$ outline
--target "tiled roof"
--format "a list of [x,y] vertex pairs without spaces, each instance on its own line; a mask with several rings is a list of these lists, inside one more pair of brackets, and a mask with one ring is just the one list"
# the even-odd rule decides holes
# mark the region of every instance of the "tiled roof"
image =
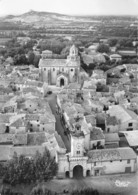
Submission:
[[8,133],[3,133],[5,134],[0,134],[0,144],[6,144],[4,143],[12,144],[13,142],[13,138],[14,134],[9,133],[11,134]]
[[38,146],[19,146],[11,147],[10,150],[10,155],[13,156],[16,151],[17,155],[34,156],[38,150],[42,155],[43,151],[44,153],[45,147],[41,146],[36,145]]
[[0,145],[0,161],[6,161],[10,159],[10,150],[12,146],[2,145]]
[[110,115],[111,116],[116,116],[116,118],[122,122],[125,122],[133,119],[134,120],[138,120],[138,117],[134,112],[124,108],[125,107],[123,107],[119,105],[113,105],[108,111],[108,112]]
[[45,112],[45,114],[40,116],[40,123],[46,123],[44,124],[49,123],[57,121],[55,119],[55,117],[52,113],[48,112]]
[[102,130],[100,128],[94,127],[90,133],[90,140],[93,141],[94,140],[98,140],[105,139],[105,137]]
[[113,125],[114,126],[119,124],[119,122],[115,116],[107,116],[106,120],[106,124],[109,125]]
[[105,142],[116,142],[117,140],[117,143],[120,139],[118,135],[118,133],[108,133],[104,134],[105,138]]
[[138,146],[138,130],[133,130],[135,131],[128,131],[126,132],[125,130],[124,134],[129,144],[129,146],[133,147],[134,146]]
[[10,121],[11,116],[14,116],[14,114],[0,114],[0,123],[9,123]]
[[86,115],[85,118],[87,123],[92,123],[90,124],[94,125],[96,124],[96,120],[94,115]]
[[89,158],[88,162],[90,163],[91,162],[99,162],[110,161],[123,160],[132,159],[136,159],[136,155],[133,150],[134,149],[132,149],[128,147],[124,147],[124,148],[106,149],[98,150],[92,150],[88,152],[88,156]]
[[40,132],[34,133],[36,132],[32,133],[28,133],[27,138],[27,144],[30,145],[41,145],[46,142],[48,141],[44,132]]
[[50,67],[48,66],[54,66],[55,68],[55,64],[57,66],[66,66],[67,61],[65,60],[67,59],[40,59],[39,63],[39,67],[48,67],[46,66]]
[[25,134],[14,134],[13,139],[13,145],[27,145],[27,134],[23,133]]

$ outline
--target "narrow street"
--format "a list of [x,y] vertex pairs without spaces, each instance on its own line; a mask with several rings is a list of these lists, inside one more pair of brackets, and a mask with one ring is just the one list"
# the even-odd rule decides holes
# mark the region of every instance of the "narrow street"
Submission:
[[56,113],[56,95],[54,94],[50,95],[47,97],[47,99],[51,108],[52,112],[54,115],[56,119],[56,130],[60,136],[61,136],[64,143],[67,149],[67,152],[70,152],[71,148],[70,139],[69,141],[68,135],[67,137],[64,133],[64,127],[61,121],[60,116],[60,115]]

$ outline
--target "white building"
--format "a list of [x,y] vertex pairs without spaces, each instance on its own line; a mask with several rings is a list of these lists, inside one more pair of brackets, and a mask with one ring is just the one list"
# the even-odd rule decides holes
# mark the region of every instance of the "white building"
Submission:
[[58,157],[58,164],[59,168],[58,173],[58,177],[60,178],[71,177],[69,178],[76,177],[80,177],[93,176],[109,174],[130,173],[137,171],[136,170],[136,159],[137,159],[136,155],[132,149],[128,147],[122,148],[103,149],[91,150],[86,151],[84,147],[85,143],[84,142],[85,140],[83,132],[79,132],[71,136],[71,151],[70,153],[65,155],[63,154],[59,154]]

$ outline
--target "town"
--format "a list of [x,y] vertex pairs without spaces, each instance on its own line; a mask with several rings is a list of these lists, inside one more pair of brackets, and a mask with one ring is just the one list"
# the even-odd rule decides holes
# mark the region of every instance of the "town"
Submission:
[[[71,180],[86,181],[92,178],[98,181],[98,178],[107,178],[111,176],[128,178],[137,181],[138,131],[138,47],[136,18],[126,17],[122,26],[117,26],[106,18],[101,18],[107,21],[105,29],[100,22],[94,23],[90,23],[90,17],[86,18],[76,19],[74,25],[73,22],[56,27],[49,24],[45,27],[41,24],[31,27],[25,23],[23,28],[27,28],[30,30],[20,29],[15,29],[22,24],[15,19],[14,25],[15,30],[7,29],[6,25],[11,20],[10,17],[1,22],[4,24],[0,28],[0,137],[0,164],[1,168],[0,177],[4,177],[5,182],[11,184],[20,184],[18,179],[12,178],[13,172],[6,175],[5,165],[14,159],[23,157],[28,160],[23,162],[33,161],[34,156],[39,161],[38,156],[46,155],[45,160],[52,159],[50,162],[54,164],[55,170],[51,167],[50,179],[54,178],[57,182],[61,182]],[[39,13],[32,11],[24,14],[24,17],[30,17]],[[62,193],[72,193],[67,185]],[[123,20],[116,17],[116,24]],[[137,184],[134,182],[131,188],[137,188]],[[136,191],[132,194],[125,191],[126,195],[135,195]],[[121,28],[125,25],[127,26],[126,31]],[[49,182],[48,176],[42,176]],[[29,168],[27,168],[29,174],[31,175]],[[26,177],[26,181],[32,181]],[[97,17],[96,21],[102,19]],[[84,184],[82,182],[79,187]]]

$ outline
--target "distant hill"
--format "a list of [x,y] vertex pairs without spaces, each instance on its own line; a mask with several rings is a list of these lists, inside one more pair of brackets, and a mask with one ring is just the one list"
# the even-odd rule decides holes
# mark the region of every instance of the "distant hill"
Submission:
[[10,15],[3,17],[0,18],[1,21],[4,22],[20,23],[19,22],[26,24],[30,24],[39,25],[41,26],[42,25],[51,24],[55,22],[59,23],[71,21],[78,20],[77,18],[73,16],[65,15],[57,13],[47,12],[40,12],[31,10],[31,11],[28,12],[20,15]]

